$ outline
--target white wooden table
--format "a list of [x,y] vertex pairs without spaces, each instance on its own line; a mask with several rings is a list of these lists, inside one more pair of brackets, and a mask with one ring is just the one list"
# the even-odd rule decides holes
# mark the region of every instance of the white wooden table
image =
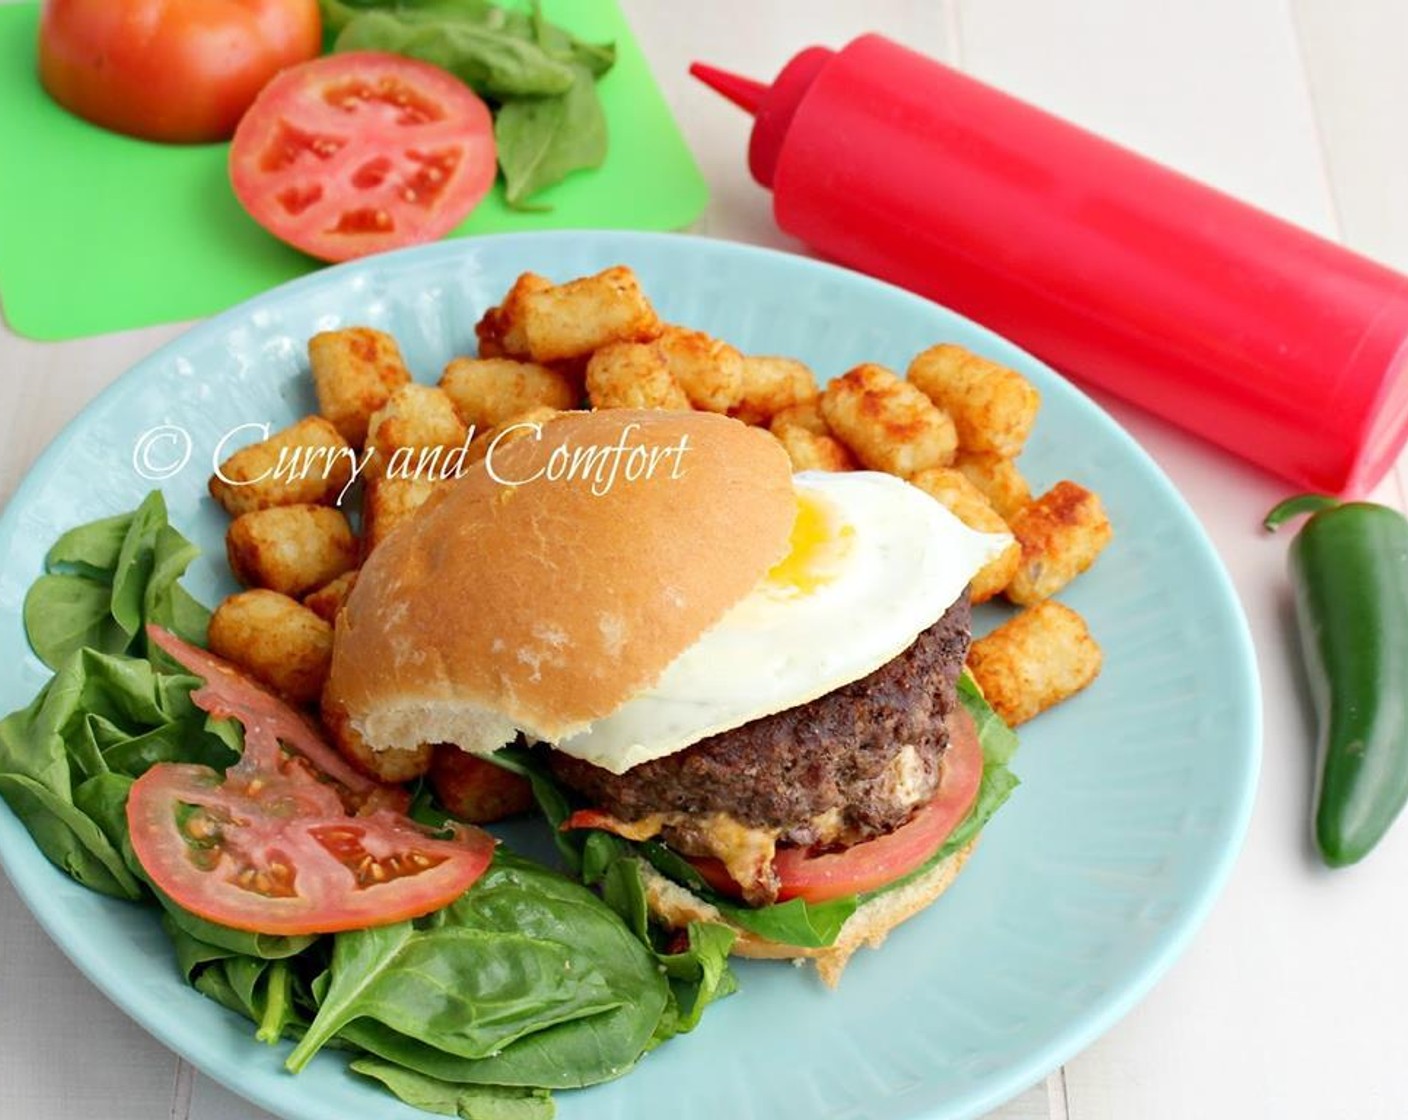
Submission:
[[[714,191],[700,233],[796,250],[772,225],[768,198],[744,169],[746,118],[684,76],[687,62],[698,57],[768,78],[795,49],[812,42],[839,45],[865,29],[881,31],[1300,223],[1408,270],[1408,7],[1399,0],[871,0],[715,0],[702,4],[623,0],[641,41]],[[1403,826],[1366,865],[1331,875],[1314,865],[1306,840],[1309,716],[1292,674],[1283,541],[1258,534],[1259,517],[1288,487],[1116,402],[1105,403],[1162,464],[1196,509],[1232,574],[1252,624],[1265,688],[1265,765],[1250,836],[1229,886],[1193,945],[1141,1006],[1097,1044],[995,1114],[1000,1120],[1397,1120],[1408,1115],[1408,830]],[[0,1120],[256,1120],[264,1115],[179,1061],[111,1006],[50,944],[6,882],[0,877]],[[30,343],[0,327],[0,497],[6,496],[57,429],[125,368],[181,331],[175,325],[56,345]],[[1404,508],[1403,462],[1375,497]]]

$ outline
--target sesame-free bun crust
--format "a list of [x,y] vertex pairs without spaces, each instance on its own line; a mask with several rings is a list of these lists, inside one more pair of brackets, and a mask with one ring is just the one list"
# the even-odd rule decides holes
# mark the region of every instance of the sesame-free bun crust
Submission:
[[[787,552],[796,506],[788,458],[768,433],[711,413],[611,410],[565,413],[543,425],[541,439],[525,437],[495,449],[491,471],[481,462],[444,488],[371,554],[337,620],[332,665],[323,700],[376,750],[447,741],[477,753],[489,753],[522,733],[552,743],[603,717],[655,682],[668,664],[748,593]],[[661,456],[654,474],[629,481],[623,471],[606,488],[592,478],[540,478],[515,487],[498,480],[527,479],[547,463],[554,448],[614,447],[630,425],[628,445],[663,450],[687,441],[682,456]]]
[[713,905],[641,861],[641,871],[649,910],[668,928],[683,929],[694,921],[722,923],[734,929],[736,938],[730,951],[737,956],[765,959],[811,960],[826,986],[835,988],[853,953],[864,945],[877,949],[892,929],[929,906],[953,883],[977,842],[976,838],[914,880],[866,901],[846,920],[833,944],[825,947],[800,947],[769,940],[734,925]]

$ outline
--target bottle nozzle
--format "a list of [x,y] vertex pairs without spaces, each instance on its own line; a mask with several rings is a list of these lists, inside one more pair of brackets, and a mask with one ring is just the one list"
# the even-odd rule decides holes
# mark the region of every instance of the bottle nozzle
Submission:
[[705,64],[696,62],[690,66],[689,73],[751,115],[756,113],[771,87],[764,83]]

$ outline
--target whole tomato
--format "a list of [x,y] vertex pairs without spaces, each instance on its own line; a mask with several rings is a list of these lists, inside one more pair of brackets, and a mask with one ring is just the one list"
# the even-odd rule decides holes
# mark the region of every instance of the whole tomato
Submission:
[[170,142],[203,142],[227,139],[261,88],[282,68],[316,56],[321,50],[321,24],[317,0],[45,0],[40,23],[39,72],[43,86],[63,107],[100,126],[142,138]]

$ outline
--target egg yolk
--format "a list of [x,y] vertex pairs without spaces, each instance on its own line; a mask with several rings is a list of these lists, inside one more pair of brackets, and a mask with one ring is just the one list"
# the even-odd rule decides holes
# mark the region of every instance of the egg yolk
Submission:
[[854,527],[841,521],[835,510],[814,493],[805,493],[798,496],[798,510],[791,533],[789,554],[770,570],[764,581],[765,589],[774,596],[789,598],[809,595],[836,577],[841,570],[854,538]]

